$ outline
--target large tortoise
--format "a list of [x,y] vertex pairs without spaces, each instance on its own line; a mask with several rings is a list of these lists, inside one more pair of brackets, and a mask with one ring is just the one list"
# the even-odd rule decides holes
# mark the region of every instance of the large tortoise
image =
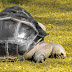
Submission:
[[[0,13],[0,59],[33,59],[35,61],[39,62],[43,62],[47,57],[51,57],[52,54],[52,56],[54,55],[53,50],[54,47],[57,46],[56,44],[53,48],[53,44],[49,43],[45,43],[44,41],[44,37],[49,34],[47,33],[43,30],[38,22],[34,20],[32,16],[24,9],[20,7],[16,6],[12,6],[14,7],[9,7],[4,10],[1,12]],[[64,49],[63,53],[62,50],[60,54],[61,54],[64,58],[66,54]],[[60,47],[59,49],[61,49]]]

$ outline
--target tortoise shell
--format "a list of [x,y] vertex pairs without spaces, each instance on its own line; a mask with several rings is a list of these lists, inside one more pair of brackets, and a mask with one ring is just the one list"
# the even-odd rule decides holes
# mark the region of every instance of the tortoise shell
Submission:
[[14,7],[9,7],[4,10],[1,12],[0,13],[0,57],[11,56],[18,55],[16,54],[23,55],[26,51],[30,51],[33,47],[38,41],[42,41],[43,39],[47,34],[38,24],[38,22],[34,20],[32,16],[23,8],[16,6],[12,6]]

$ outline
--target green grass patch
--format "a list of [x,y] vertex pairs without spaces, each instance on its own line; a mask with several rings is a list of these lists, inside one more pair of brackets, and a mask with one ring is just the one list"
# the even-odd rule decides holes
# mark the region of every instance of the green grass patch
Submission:
[[27,2],[26,2],[21,5],[22,4],[18,4],[8,3],[4,4],[0,2],[0,11],[1,11],[7,7],[16,6],[16,5],[21,7],[25,8],[25,10],[29,12],[34,18],[35,20],[44,24],[46,28],[46,32],[50,34],[49,35],[45,37],[45,42],[52,43],[58,43],[60,44],[65,48],[66,52],[67,55],[65,59],[62,59],[48,58],[44,61],[46,62],[40,63],[36,63],[29,61],[26,60],[22,62],[17,61],[15,62],[0,62],[0,72],[72,72],[72,0],[40,0],[42,1],[38,0],[32,0]]

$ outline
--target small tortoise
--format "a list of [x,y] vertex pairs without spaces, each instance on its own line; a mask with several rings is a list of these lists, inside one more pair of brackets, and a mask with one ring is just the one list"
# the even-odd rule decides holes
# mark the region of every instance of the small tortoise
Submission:
[[54,54],[52,54],[53,50],[53,45],[50,43],[46,43],[44,42],[44,38],[46,35],[50,35],[44,31],[45,29],[43,31],[43,25],[34,20],[32,16],[24,9],[20,7],[16,6],[11,6],[13,7],[9,7],[4,10],[1,12],[0,13],[0,59],[16,59],[20,58],[27,59],[33,59],[33,60],[38,62],[42,62],[48,57]]

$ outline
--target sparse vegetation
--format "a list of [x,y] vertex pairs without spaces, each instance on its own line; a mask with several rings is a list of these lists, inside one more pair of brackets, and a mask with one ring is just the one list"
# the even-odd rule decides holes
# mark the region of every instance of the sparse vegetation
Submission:
[[44,24],[47,30],[45,31],[49,33],[49,34],[50,35],[45,37],[45,41],[49,43],[59,43],[65,48],[67,55],[68,56],[64,59],[62,59],[48,58],[44,61],[46,62],[40,63],[36,63],[29,61],[26,60],[21,62],[18,61],[14,62],[0,62],[0,72],[72,72],[72,0],[30,0],[32,1],[25,2],[22,4],[18,4],[6,2],[4,5],[1,1],[0,4],[0,11],[1,11],[7,7],[16,6],[16,5],[21,7],[25,8],[25,10],[29,12],[34,18],[35,20]]

